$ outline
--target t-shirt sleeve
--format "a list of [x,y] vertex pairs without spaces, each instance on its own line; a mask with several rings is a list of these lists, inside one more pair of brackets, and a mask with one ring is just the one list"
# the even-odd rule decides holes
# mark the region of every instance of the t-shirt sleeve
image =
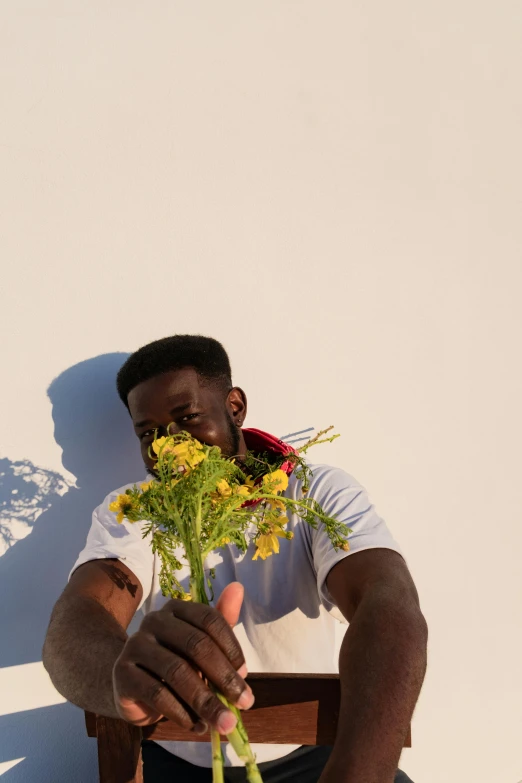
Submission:
[[143,589],[143,594],[138,609],[143,605],[151,592],[154,573],[154,558],[149,540],[142,537],[143,522],[130,523],[126,520],[121,523],[116,522],[116,515],[109,510],[109,504],[116,499],[119,494],[124,493],[126,486],[109,494],[102,503],[93,512],[92,521],[84,549],[80,553],[69,575],[69,579],[74,571],[81,565],[92,560],[112,558],[122,561],[134,574],[139,580]]
[[390,549],[402,554],[400,548],[384,521],[377,513],[364,487],[342,469],[321,465],[312,467],[313,475],[311,482],[309,495],[318,501],[325,513],[345,523],[353,531],[347,535],[349,550],[335,550],[327,534],[323,523],[319,522],[318,526],[311,531],[313,562],[317,577],[317,585],[320,599],[324,607],[342,621],[346,622],[335,605],[326,585],[326,579],[332,567],[346,557],[367,549],[380,548]]

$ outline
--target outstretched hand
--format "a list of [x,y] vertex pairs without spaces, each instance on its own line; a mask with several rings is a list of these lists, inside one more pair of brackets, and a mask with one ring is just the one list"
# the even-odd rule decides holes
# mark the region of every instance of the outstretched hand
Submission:
[[234,581],[224,589],[215,608],[200,604],[172,599],[160,610],[147,615],[142,622],[138,632],[129,638],[113,669],[113,684],[115,704],[119,715],[128,722],[141,726],[149,725],[165,717],[196,733],[204,733],[210,725],[222,734],[228,734],[234,729],[237,722],[233,713],[218,699],[205,680],[212,684],[233,704],[242,709],[247,709],[252,706],[254,699],[251,689],[244,681],[247,671],[243,654],[232,629],[238,622],[244,595],[243,585]]

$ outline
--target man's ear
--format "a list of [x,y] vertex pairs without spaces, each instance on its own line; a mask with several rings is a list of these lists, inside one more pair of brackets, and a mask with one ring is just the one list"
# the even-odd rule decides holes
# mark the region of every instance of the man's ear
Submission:
[[247,413],[247,400],[245,392],[239,387],[233,387],[230,391],[227,397],[227,407],[233,419],[234,423],[238,426],[242,426],[245,420]]

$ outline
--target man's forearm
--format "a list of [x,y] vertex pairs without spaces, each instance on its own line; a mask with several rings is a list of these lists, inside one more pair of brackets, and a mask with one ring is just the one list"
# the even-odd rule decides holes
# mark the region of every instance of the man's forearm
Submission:
[[341,705],[336,743],[330,760],[321,779],[321,783],[393,783],[401,752],[425,673],[427,633],[426,624],[414,598],[395,595],[384,585],[374,585],[363,598],[355,613],[342,645],[340,657]]
[[113,667],[127,640],[127,634],[120,624],[94,599],[81,596],[62,596],[55,606],[43,650],[43,662],[57,690],[70,701],[86,710],[112,717],[118,717],[113,698],[112,673]]

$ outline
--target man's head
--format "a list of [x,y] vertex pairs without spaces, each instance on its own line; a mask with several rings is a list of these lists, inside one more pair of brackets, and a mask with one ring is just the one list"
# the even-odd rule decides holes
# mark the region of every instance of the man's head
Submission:
[[169,423],[171,435],[184,430],[208,445],[218,445],[226,455],[244,455],[245,446],[240,427],[245,419],[247,407],[245,394],[241,389],[232,386],[230,362],[223,346],[213,338],[191,335],[178,335],[153,342],[141,348],[129,357],[118,373],[117,386],[120,397],[129,410],[136,434],[140,440],[142,457],[150,472],[153,462],[148,454],[156,429],[159,435],[166,434]]

